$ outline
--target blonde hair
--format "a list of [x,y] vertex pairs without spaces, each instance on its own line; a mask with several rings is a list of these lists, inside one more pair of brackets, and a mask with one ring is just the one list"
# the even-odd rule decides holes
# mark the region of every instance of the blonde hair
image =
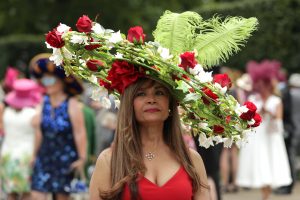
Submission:
[[[138,129],[138,124],[135,117],[133,105],[133,101],[137,91],[141,86],[149,80],[149,79],[144,78],[139,80],[134,84],[130,85],[124,92],[121,98],[120,109],[118,113],[118,120],[112,153],[111,166],[111,179],[112,185],[111,190],[100,193],[100,197],[106,200],[112,200],[121,199],[122,192],[125,184],[128,184],[133,200],[138,198],[137,177],[138,179],[138,174],[144,174],[146,170],[143,160],[141,138]],[[163,133],[164,141],[175,155],[180,163],[186,170],[192,181],[193,191],[197,191],[201,187],[200,179],[193,165],[187,148],[182,137],[182,134],[176,100],[171,95],[169,107],[170,111],[170,115],[164,124],[164,128]],[[152,81],[151,85],[156,81]]]

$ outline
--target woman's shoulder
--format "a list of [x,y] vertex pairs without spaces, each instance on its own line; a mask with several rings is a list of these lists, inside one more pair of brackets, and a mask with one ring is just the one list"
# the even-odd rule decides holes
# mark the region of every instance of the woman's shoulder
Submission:
[[203,165],[203,161],[202,158],[198,152],[191,148],[189,148],[189,151],[191,159],[193,163],[197,168],[197,166],[201,166]]

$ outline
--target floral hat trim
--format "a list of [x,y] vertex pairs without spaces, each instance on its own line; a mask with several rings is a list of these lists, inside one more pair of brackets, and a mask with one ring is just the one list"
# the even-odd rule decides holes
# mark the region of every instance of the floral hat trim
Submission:
[[[89,81],[95,86],[93,97],[97,97],[100,91],[106,91],[110,94],[114,94],[117,100],[127,87],[142,77],[149,77],[159,81],[170,88],[173,96],[177,98],[178,102],[185,112],[182,117],[183,123],[191,128],[195,134],[199,134],[200,145],[207,147],[223,141],[225,146],[230,147],[234,141],[238,146],[245,141],[246,137],[253,127],[259,126],[261,118],[256,112],[256,107],[252,102],[247,102],[241,107],[234,97],[226,93],[232,84],[227,74],[219,74],[212,76],[212,72],[207,72],[204,66],[226,58],[233,50],[238,51],[237,47],[250,36],[250,32],[254,30],[257,24],[256,19],[252,20],[238,18],[228,19],[222,27],[230,26],[232,31],[234,24],[237,28],[236,33],[229,33],[228,38],[229,42],[223,39],[223,43],[219,45],[212,45],[220,42],[213,38],[215,34],[225,34],[226,30],[222,30],[217,27],[216,32],[208,33],[203,30],[202,35],[195,31],[193,37],[183,38],[177,41],[186,43],[202,45],[202,38],[193,39],[197,37],[204,37],[212,43],[210,48],[190,49],[177,53],[178,49],[167,48],[160,44],[169,39],[168,33],[169,22],[164,26],[163,33],[158,29],[154,33],[160,42],[145,42],[146,36],[140,26],[130,28],[127,35],[105,29],[98,23],[92,21],[89,17],[84,15],[78,19],[76,26],[78,31],[72,31],[70,27],[64,24],[60,24],[46,35],[46,41],[47,47],[52,49],[53,53],[50,59],[57,65],[62,65],[67,73]],[[187,12],[179,14],[167,11],[159,20],[158,25],[167,18],[170,22],[175,17],[184,24],[185,20],[194,20],[193,24],[212,30],[205,22],[199,22],[199,15],[192,12]],[[110,106],[109,99],[101,98],[105,105]],[[199,55],[207,55],[206,59],[199,59]],[[187,26],[194,29],[188,21]],[[218,25],[217,21],[213,21],[214,26]],[[166,39],[160,36],[166,34]],[[238,35],[242,32],[246,35]],[[116,105],[120,104],[118,99]],[[198,60],[202,61],[201,65]]]

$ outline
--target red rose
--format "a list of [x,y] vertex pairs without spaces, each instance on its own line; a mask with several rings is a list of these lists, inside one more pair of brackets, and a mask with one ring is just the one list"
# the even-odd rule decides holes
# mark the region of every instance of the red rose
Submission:
[[226,116],[226,119],[225,120],[227,124],[231,121],[231,116],[230,115]]
[[195,93],[195,89],[193,88],[189,88],[189,92],[191,93]]
[[179,67],[183,68],[186,72],[188,67],[193,68],[197,65],[197,61],[196,61],[194,52],[186,52],[180,55],[181,60],[181,64],[180,62]]
[[55,29],[53,29],[50,33],[50,30],[46,36],[46,42],[51,46],[55,48],[60,48],[64,46],[65,44],[62,38],[62,33],[59,32]]
[[213,128],[213,132],[218,134],[222,134],[224,131],[224,127],[223,127],[219,125],[214,125]]
[[257,108],[252,102],[248,101],[247,101],[244,103],[244,107],[245,105],[248,109],[248,111],[244,113],[243,112],[240,116],[241,119],[249,121],[250,120],[253,118],[256,112]]
[[110,83],[107,82],[101,79],[99,79],[99,83],[101,87],[102,85],[104,87],[109,91],[113,90]]
[[84,15],[83,16],[79,18],[76,24],[76,26],[79,32],[83,32],[87,33],[91,32],[92,26],[92,21],[88,16]]
[[145,35],[146,36],[143,32],[143,31],[142,27],[138,26],[134,26],[136,27],[131,27],[128,31],[127,40],[133,43],[139,44],[143,44],[145,39]]
[[262,121],[262,120],[261,116],[257,113],[256,112],[253,118],[255,121],[255,122],[252,126],[252,127],[256,127],[259,126]]
[[[98,48],[102,46],[99,44],[88,44],[90,45],[85,45],[84,49],[85,47],[85,49],[90,51]],[[90,42],[93,42],[94,41],[93,38],[90,38]]]
[[213,79],[213,83],[218,83],[222,86],[220,87],[227,87],[229,89],[232,85],[231,79],[229,78],[227,74],[217,74],[215,75],[214,75]]
[[112,88],[116,89],[118,92],[122,94],[127,87],[136,81],[139,77],[143,77],[144,75],[144,73],[138,71],[133,64],[129,63],[125,61],[114,61],[111,68],[108,73],[107,80],[111,81],[111,84]]
[[86,63],[87,66],[89,70],[94,71],[98,71],[100,67],[103,67],[104,65],[102,61],[94,59],[89,59]]
[[[201,89],[203,90],[202,91],[209,97],[214,101],[217,101],[218,97],[215,93],[212,92],[209,88],[205,87]],[[207,98],[203,96],[202,99],[204,103],[204,104],[209,105],[210,103],[210,102]]]

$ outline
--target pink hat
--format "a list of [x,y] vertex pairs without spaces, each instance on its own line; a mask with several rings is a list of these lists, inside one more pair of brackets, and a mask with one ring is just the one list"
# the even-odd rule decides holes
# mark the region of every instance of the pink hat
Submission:
[[6,95],[5,100],[6,103],[10,106],[14,108],[20,109],[24,107],[32,107],[37,105],[41,100],[41,93],[38,84],[33,81],[29,79],[19,79],[14,82],[12,91]]
[[5,74],[4,81],[4,87],[9,91],[13,88],[13,84],[16,79],[18,79],[19,73],[20,72],[16,69],[11,67],[8,67]]

